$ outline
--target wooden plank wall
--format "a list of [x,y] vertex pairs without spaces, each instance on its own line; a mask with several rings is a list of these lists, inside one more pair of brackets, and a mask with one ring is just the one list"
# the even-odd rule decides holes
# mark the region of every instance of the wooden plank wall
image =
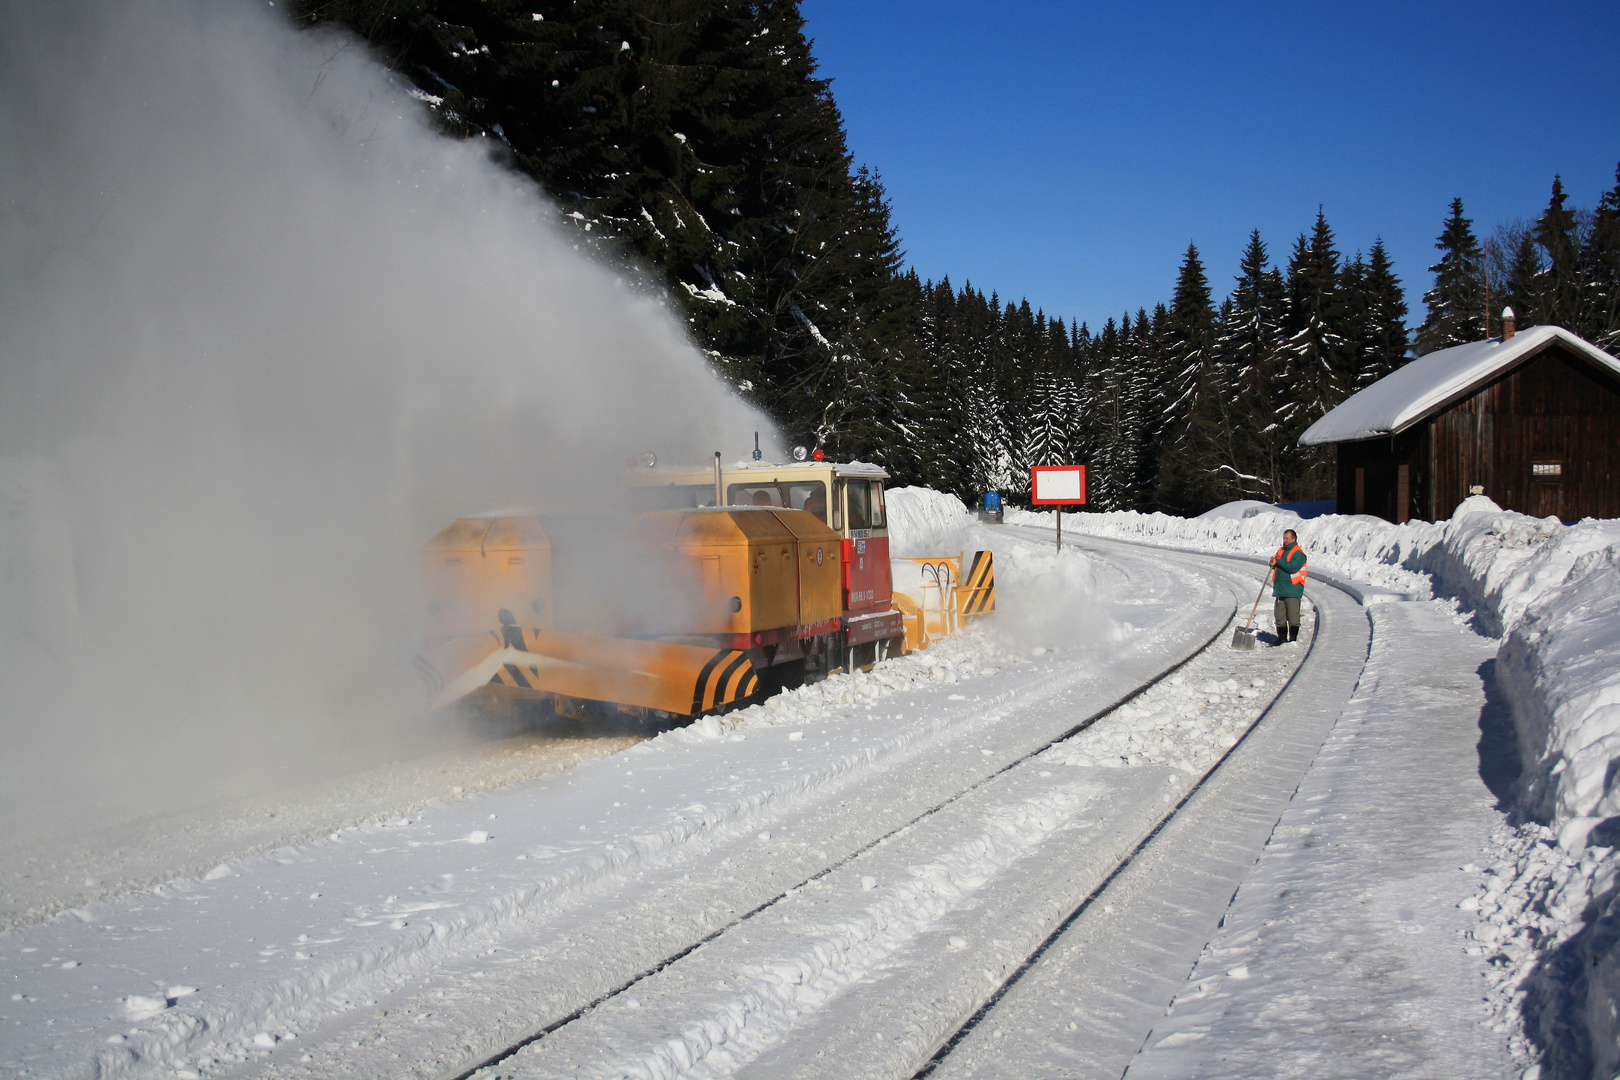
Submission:
[[[1337,509],[1340,514],[1364,513],[1395,521],[1427,517],[1430,486],[1427,430],[1424,424],[1399,435],[1337,445]],[[1399,506],[1400,468],[1403,464],[1408,467],[1409,487],[1405,516],[1401,515]],[[1357,473],[1359,469],[1363,498],[1359,511],[1356,503]]]
[[[1620,380],[1556,344],[1434,417],[1436,515],[1446,517],[1477,483],[1500,506],[1538,517],[1555,515],[1569,522],[1587,516],[1620,518]],[[1561,476],[1533,478],[1532,465],[1536,462],[1559,463]]]

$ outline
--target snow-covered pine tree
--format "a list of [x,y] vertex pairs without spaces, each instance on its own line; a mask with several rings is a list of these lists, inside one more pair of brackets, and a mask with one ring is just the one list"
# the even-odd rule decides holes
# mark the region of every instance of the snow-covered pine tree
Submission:
[[1124,509],[1124,493],[1134,472],[1128,427],[1129,421],[1124,367],[1121,363],[1121,335],[1114,319],[1109,317],[1098,335],[1092,339],[1088,353],[1084,395],[1090,420],[1087,454],[1088,472],[1088,498],[1092,506],[1101,510]]
[[[1292,440],[1346,396],[1343,381],[1345,342],[1340,326],[1343,314],[1339,284],[1341,270],[1332,232],[1320,208],[1310,236],[1300,235],[1288,265],[1283,324],[1285,339],[1281,351],[1287,360],[1286,396],[1278,400],[1278,417]],[[1333,486],[1331,454],[1318,450],[1297,447],[1288,451],[1287,462],[1295,468],[1284,474],[1283,491],[1288,498],[1326,498]]]
[[1414,348],[1419,355],[1454,345],[1482,339],[1484,335],[1484,268],[1481,248],[1473,232],[1471,221],[1463,215],[1463,201],[1457,197],[1451,204],[1451,212],[1435,245],[1442,253],[1440,260],[1428,269],[1435,275],[1434,286],[1423,296],[1428,314],[1417,332]]
[[1206,509],[1214,489],[1209,481],[1225,420],[1221,387],[1224,374],[1217,369],[1215,349],[1215,315],[1207,276],[1195,245],[1190,243],[1179,271],[1163,339],[1163,365],[1168,378],[1159,423],[1164,436],[1160,444],[1157,500],[1160,507],[1179,512],[1197,512]]
[[1616,186],[1600,198],[1581,251],[1580,264],[1583,294],[1581,333],[1611,353],[1620,348],[1620,165],[1616,166]]
[[1269,265],[1267,249],[1258,230],[1253,230],[1242,255],[1233,291],[1223,310],[1216,350],[1227,382],[1223,389],[1230,430],[1227,455],[1216,465],[1226,498],[1259,498],[1269,502],[1277,499],[1277,478],[1289,435],[1277,414],[1278,396],[1287,388],[1279,374],[1286,371],[1286,358],[1281,355],[1281,320],[1285,287],[1280,271]]
[[1361,351],[1360,380],[1351,390],[1360,390],[1407,363],[1410,337],[1405,321],[1408,314],[1403,288],[1380,236],[1375,240],[1368,258],[1362,284],[1366,299],[1363,334],[1357,343]]
[[815,361],[802,366],[799,380],[786,389],[806,406],[819,405],[811,432],[816,443],[841,458],[873,461],[890,467],[896,477],[919,477],[943,434],[937,427],[935,400],[941,390],[914,340],[917,291],[899,271],[903,256],[891,224],[889,206],[878,178],[863,167],[852,178],[857,213],[846,222],[833,250],[818,262],[819,288],[805,297],[810,306],[797,314],[819,348]]
[[1152,316],[1143,308],[1138,308],[1125,357],[1128,425],[1133,471],[1125,496],[1128,508],[1149,511],[1158,508],[1157,497],[1164,412],[1167,401],[1168,374],[1164,359],[1163,339],[1169,311],[1162,303],[1156,305]]
[[1065,377],[1049,371],[1042,371],[1034,377],[1020,458],[1027,467],[1066,464],[1069,414],[1073,411],[1072,388]]

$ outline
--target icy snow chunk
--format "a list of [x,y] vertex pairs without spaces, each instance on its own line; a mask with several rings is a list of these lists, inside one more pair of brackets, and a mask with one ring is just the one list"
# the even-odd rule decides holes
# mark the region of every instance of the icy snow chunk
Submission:
[[473,844],[482,844],[487,842],[492,837],[489,832],[482,830],[475,830],[465,837],[466,842]]
[[766,841],[772,839],[772,833],[768,831],[762,831],[756,835],[759,840]]
[[277,1037],[273,1034],[268,1032],[259,1032],[253,1038],[253,1043],[255,1047],[262,1049],[273,1049],[276,1045],[278,1041]]
[[234,872],[225,864],[219,864],[204,875],[204,880],[214,881],[231,876]]
[[868,875],[860,877],[860,883],[863,890],[872,890],[876,888],[877,884],[877,879],[873,876]]
[[958,936],[950,936],[948,943],[950,949],[958,951],[965,949],[968,943],[964,937]]
[[805,737],[805,733],[802,731],[793,731],[788,736],[789,741],[800,741]]
[[1245,964],[1228,969],[1226,973],[1228,977],[1235,979],[1246,979],[1250,977],[1249,968]]
[[180,985],[175,985],[168,988],[166,992],[167,998],[171,1000],[177,1000],[181,998],[193,995],[198,992],[198,988],[192,986]]
[[169,1007],[168,999],[141,995],[129,995],[122,1000],[123,1015],[128,1021],[136,1022],[148,1019],[161,1013]]

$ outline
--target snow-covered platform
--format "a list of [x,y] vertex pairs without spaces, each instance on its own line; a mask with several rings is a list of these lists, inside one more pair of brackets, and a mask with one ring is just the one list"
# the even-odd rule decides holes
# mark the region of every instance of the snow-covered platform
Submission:
[[1360,684],[1176,1002],[1130,1067],[1131,1080],[1180,1077],[1354,1077],[1505,1076],[1517,1071],[1481,991],[1489,970],[1472,938],[1480,919],[1464,907],[1475,885],[1475,867],[1503,815],[1498,808],[1517,772],[1509,721],[1491,683],[1495,641],[1478,634],[1440,603],[1374,606],[1372,652]]

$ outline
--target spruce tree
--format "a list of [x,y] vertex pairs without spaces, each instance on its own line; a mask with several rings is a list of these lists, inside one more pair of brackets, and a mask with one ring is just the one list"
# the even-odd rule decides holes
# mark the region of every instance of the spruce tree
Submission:
[[1580,319],[1580,273],[1578,263],[1579,250],[1575,212],[1566,206],[1567,196],[1562,187],[1561,178],[1555,175],[1549,205],[1535,224],[1532,234],[1546,258],[1540,286],[1540,321],[1574,329]]
[[[1310,236],[1299,236],[1288,265],[1283,326],[1286,337],[1281,350],[1286,359],[1285,380],[1290,392],[1278,403],[1277,420],[1295,441],[1306,426],[1323,416],[1346,396],[1348,346],[1343,333],[1343,299],[1340,288],[1341,270],[1332,232],[1320,208]],[[1279,480],[1284,496],[1293,499],[1323,498],[1332,493],[1331,456],[1318,448],[1289,448]]]
[[1409,334],[1405,322],[1408,312],[1403,290],[1381,238],[1376,238],[1361,276],[1360,288],[1364,298],[1360,331],[1354,343],[1359,355],[1359,377],[1350,390],[1358,390],[1380,379],[1405,363],[1409,342]]
[[1179,271],[1163,339],[1163,365],[1167,377],[1159,429],[1166,434],[1160,446],[1158,504],[1177,511],[1201,511],[1212,496],[1210,459],[1219,440],[1218,430],[1223,421],[1223,373],[1217,369],[1215,349],[1215,312],[1205,271],[1196,246],[1190,243]]
[[1129,340],[1129,319],[1125,320],[1123,333],[1124,347],[1120,328],[1110,316],[1091,345],[1086,388],[1091,407],[1092,432],[1088,480],[1088,499],[1101,510],[1128,509],[1128,492],[1135,475],[1135,465],[1128,367],[1124,360]]
[[1279,423],[1278,408],[1286,389],[1286,360],[1281,354],[1281,322],[1284,299],[1284,283],[1280,271],[1269,265],[1267,249],[1258,230],[1253,230],[1242,255],[1233,291],[1223,314],[1217,349],[1227,380],[1227,407],[1230,429],[1228,458],[1219,463],[1226,484],[1225,499],[1258,498],[1273,502],[1280,497],[1277,477],[1288,447],[1289,429]]
[[1616,186],[1601,197],[1592,218],[1592,223],[1581,252],[1580,264],[1584,297],[1580,333],[1613,354],[1620,345],[1620,165],[1616,166]]
[[1429,270],[1435,275],[1434,287],[1423,295],[1428,314],[1417,332],[1415,348],[1419,355],[1450,346],[1482,339],[1484,331],[1484,269],[1482,253],[1469,219],[1464,216],[1462,199],[1456,197],[1451,204],[1451,213],[1436,243],[1443,256]]
[[1504,252],[1510,252],[1498,293],[1504,306],[1511,306],[1515,313],[1516,324],[1521,329],[1547,322],[1542,292],[1545,279],[1545,265],[1542,253],[1529,229],[1520,225],[1499,231],[1499,240],[1506,241],[1503,245]]

